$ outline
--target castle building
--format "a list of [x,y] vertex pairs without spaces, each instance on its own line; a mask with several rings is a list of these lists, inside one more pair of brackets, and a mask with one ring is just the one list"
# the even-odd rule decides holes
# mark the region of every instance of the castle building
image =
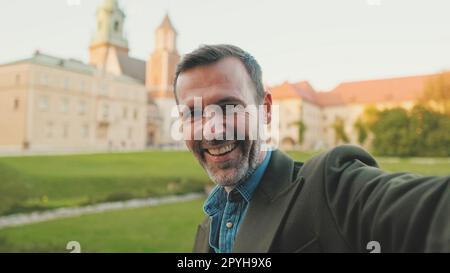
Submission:
[[[290,149],[295,147],[307,150],[313,150],[332,147],[343,143],[337,140],[333,125],[338,119],[342,120],[344,131],[349,139],[349,143],[358,144],[358,135],[354,125],[360,115],[364,112],[365,108],[371,106],[381,109],[396,107],[411,108],[423,93],[427,83],[434,75],[416,76],[352,82],[341,83],[331,91],[323,92],[318,92],[307,82],[290,83],[286,82],[280,85],[269,88],[273,97],[273,103],[279,105],[280,127],[278,144],[285,149]],[[303,142],[299,141],[300,136],[298,125],[300,121],[304,124]]]
[[173,76],[179,57],[176,47],[176,32],[167,14],[155,32],[156,40],[155,48],[146,61],[130,57],[128,42],[124,34],[125,15],[116,0],[105,0],[97,10],[96,19],[96,31],[89,47],[89,62],[85,63],[72,59],[64,59],[44,54],[38,51],[30,58],[0,65],[0,151],[12,152],[21,151],[52,151],[133,150],[143,149],[149,146],[179,146],[182,144],[172,141],[169,134],[171,121],[170,116],[171,107],[175,105],[172,89]]
[[[147,59],[143,60],[130,56],[129,43],[124,34],[125,14],[116,0],[105,0],[96,12],[96,30],[89,47],[89,59],[87,63],[72,59],[64,59],[44,54],[38,51],[30,58],[0,65],[0,152],[45,151],[51,152],[67,151],[141,150],[147,147],[166,148],[182,148],[184,144],[171,138],[171,128],[175,119],[170,115],[175,103],[173,92],[173,82],[176,66],[180,59],[177,49],[177,33],[168,15],[163,18],[162,22],[155,30],[155,44]],[[341,120],[351,143],[357,143],[357,133],[353,126],[359,116],[369,104],[380,108],[398,106],[409,108],[422,93],[426,83],[432,75],[343,83],[329,92],[317,92],[308,82],[286,83],[269,88],[273,95],[273,103],[279,105],[279,145],[287,149],[296,147],[307,150],[326,148],[339,144],[332,126],[337,120]],[[303,141],[300,141],[299,123],[304,125]]]

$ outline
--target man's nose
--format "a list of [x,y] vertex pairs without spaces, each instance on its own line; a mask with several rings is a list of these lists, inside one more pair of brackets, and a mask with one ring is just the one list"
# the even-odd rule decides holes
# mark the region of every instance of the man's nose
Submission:
[[204,139],[209,140],[225,140],[226,134],[226,127],[224,123],[223,117],[219,115],[210,118],[204,122],[203,127],[203,135]]

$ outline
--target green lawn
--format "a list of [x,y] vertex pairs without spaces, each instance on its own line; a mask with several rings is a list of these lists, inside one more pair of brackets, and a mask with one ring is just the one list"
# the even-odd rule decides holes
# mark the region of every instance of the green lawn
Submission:
[[[410,158],[388,157],[376,157],[376,160],[382,169],[389,172],[410,172],[415,173],[420,175],[433,176],[446,176],[450,175],[450,158],[445,158],[440,157],[434,158]],[[289,152],[290,155],[297,160],[305,162],[309,158],[316,153],[293,152]]]
[[153,152],[107,154],[58,156],[8,157],[0,158],[0,214],[5,214],[66,206],[85,205],[85,204],[134,198],[166,195],[197,191],[202,191],[205,184],[210,183],[203,170],[190,153],[186,152],[169,152],[151,151]]
[[191,252],[197,226],[204,217],[202,209],[203,200],[197,200],[180,203],[168,204],[152,207],[115,211],[57,220],[18,227],[0,230],[0,252],[69,252],[65,248],[68,241],[77,241],[81,244],[81,252]]
[[[52,207],[77,205],[101,201],[170,194],[201,190],[206,183],[210,183],[204,172],[189,152],[168,152],[152,151],[139,153],[26,157],[8,158],[0,158],[0,211],[4,213],[25,210],[42,209]],[[182,252],[191,250],[196,227],[203,217],[202,200],[164,205],[154,207],[108,212],[46,222],[0,230],[0,252],[66,252],[65,247],[68,241],[80,241],[83,252]],[[377,157],[380,166],[387,171],[394,172],[409,171],[425,175],[450,175],[450,158],[389,158]],[[289,152],[295,160],[304,161],[311,157],[313,153]]]
[[[46,209],[67,206],[76,206],[108,201],[125,200],[125,199],[176,194],[202,190],[205,184],[210,183],[204,171],[188,151],[150,151],[137,153],[112,153],[89,155],[13,157],[0,158],[0,215]],[[377,159],[383,169],[390,171],[409,171],[425,175],[450,175],[450,158],[405,159],[381,157]],[[314,153],[296,152],[290,152],[291,156],[297,160],[304,161],[311,157]]]

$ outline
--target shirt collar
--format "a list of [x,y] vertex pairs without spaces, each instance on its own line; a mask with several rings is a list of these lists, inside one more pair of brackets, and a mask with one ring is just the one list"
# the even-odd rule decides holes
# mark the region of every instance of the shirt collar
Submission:
[[227,193],[222,186],[217,186],[213,189],[205,202],[204,206],[204,210],[207,215],[211,216],[215,214],[224,207],[227,201],[232,195],[239,194],[246,202],[250,202],[252,198],[253,194],[259,183],[267,167],[271,157],[271,150],[266,152],[265,157],[263,161],[256,169],[249,179],[244,182],[239,184],[235,189],[228,194]]

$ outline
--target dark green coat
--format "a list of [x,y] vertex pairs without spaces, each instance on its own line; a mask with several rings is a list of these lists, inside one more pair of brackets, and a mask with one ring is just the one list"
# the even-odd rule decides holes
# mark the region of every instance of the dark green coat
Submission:
[[[379,169],[375,160],[365,151],[355,146],[343,145],[310,159],[304,164],[296,162],[282,152],[277,150],[272,153],[272,157],[260,184],[256,190],[245,217],[236,236],[233,252],[369,252],[366,245],[371,241],[378,241],[382,252],[450,252],[450,177],[424,177],[407,173],[387,173]],[[207,217],[203,223],[199,225],[193,252],[211,252],[208,242],[209,234],[209,220]]]

